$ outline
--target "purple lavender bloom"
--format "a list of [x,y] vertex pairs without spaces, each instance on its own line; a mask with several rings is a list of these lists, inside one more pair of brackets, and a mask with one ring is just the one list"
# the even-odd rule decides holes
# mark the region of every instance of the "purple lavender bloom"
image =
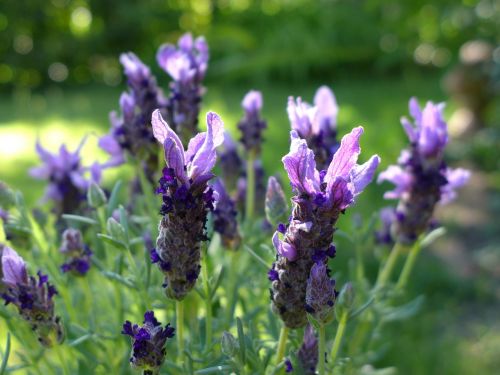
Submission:
[[263,105],[263,101],[261,92],[252,90],[246,94],[242,102],[242,106],[245,113],[243,119],[238,124],[238,128],[241,132],[241,136],[240,141],[243,145],[247,153],[253,153],[257,156],[260,152],[262,141],[262,131],[267,128],[267,124],[265,120],[261,119],[260,113]]
[[273,310],[280,315],[286,326],[290,328],[302,327],[307,323],[306,308],[306,291],[310,270],[315,262],[326,262],[329,256],[335,256],[335,249],[331,245],[336,222],[341,213],[354,203],[355,199],[370,182],[380,161],[379,157],[375,155],[362,165],[356,164],[360,151],[359,138],[364,131],[360,126],[352,130],[350,134],[343,137],[339,150],[335,153],[327,171],[322,173],[317,171],[314,152],[309,149],[305,140],[300,138],[296,131],[292,131],[290,152],[282,159],[295,194],[292,199],[293,205],[291,220],[287,223],[285,234],[276,231],[273,237],[273,243],[277,253],[277,260],[274,265],[280,279],[272,281],[272,300]]
[[328,324],[334,317],[334,306],[336,297],[335,284],[335,280],[329,278],[327,265],[323,262],[318,262],[313,265],[307,282],[306,297],[306,310],[315,320],[322,324]]
[[305,327],[303,342],[297,354],[298,360],[302,368],[304,375],[316,375],[316,368],[318,360],[318,341],[314,333],[313,327],[309,324]]
[[237,250],[241,241],[241,237],[239,231],[237,219],[237,212],[235,207],[235,203],[231,198],[227,192],[224,185],[220,179],[216,179],[212,186],[213,190],[217,195],[215,208],[213,212],[214,222],[214,230],[221,235],[223,246],[228,249]]
[[167,121],[180,136],[185,145],[190,139],[198,133],[198,116],[200,111],[202,96],[205,90],[202,84],[206,71],[209,57],[208,46],[203,36],[193,39],[192,34],[186,33],[179,39],[177,47],[171,44],[162,45],[157,52],[157,61],[160,67],[170,75],[173,80],[170,84],[171,93],[168,99],[166,117]]
[[41,166],[35,167],[30,170],[30,175],[35,178],[49,181],[45,191],[44,200],[53,200],[54,204],[53,211],[59,216],[65,213],[73,213],[77,212],[85,201],[90,182],[85,176],[86,171],[91,171],[91,180],[98,183],[100,178],[99,168],[82,166],[81,162],[80,151],[84,144],[86,139],[84,138],[78,147],[75,152],[69,152],[64,144],[60,146],[59,154],[53,154],[44,149],[37,140],[36,150],[42,162]]
[[161,267],[165,277],[166,295],[172,299],[182,300],[194,286],[200,271],[200,253],[201,241],[206,240],[206,228],[207,212],[214,209],[214,190],[206,184],[214,176],[212,172],[216,162],[216,147],[222,144],[224,136],[223,122],[219,116],[212,112],[207,113],[207,132],[200,133],[191,139],[185,152],[180,139],[163,119],[159,111],[154,111],[152,118],[153,130],[155,137],[163,146],[167,165],[163,170],[163,175],[160,179],[157,193],[162,195],[163,203],[160,213],[164,216],[159,225],[159,234],[156,245],[156,251],[164,264],[169,265],[168,270]]
[[410,245],[417,240],[418,236],[428,229],[436,203],[445,204],[456,198],[455,189],[465,184],[470,176],[470,172],[463,169],[451,169],[447,167],[443,159],[445,147],[448,141],[447,126],[442,113],[444,105],[428,102],[423,110],[421,110],[416,99],[412,98],[409,103],[409,110],[414,120],[414,126],[405,117],[401,121],[410,141],[410,150],[403,150],[398,160],[398,165],[392,165],[379,175],[378,182],[387,181],[391,182],[395,185],[395,189],[384,194],[385,199],[400,199],[396,211],[396,218],[393,222],[391,231],[395,236],[395,241]]
[[219,154],[219,163],[221,170],[222,177],[224,181],[226,188],[231,192],[236,191],[237,183],[238,179],[242,176],[243,172],[243,162],[238,153],[237,145],[232,139],[229,133],[225,132],[224,136],[223,149]]
[[163,328],[161,324],[155,317],[153,311],[149,311],[144,314],[143,326],[126,321],[123,326],[122,334],[130,336],[132,343],[132,350],[130,359],[131,367],[142,370],[144,374],[159,374],[160,369],[165,359],[166,353],[165,344],[166,346],[167,339],[175,337],[175,329],[168,324]]
[[153,110],[160,108],[165,114],[167,102],[163,94],[149,68],[132,52],[121,54],[120,58],[127,80],[129,91],[122,93],[120,99],[121,117],[115,111],[110,114],[111,129],[109,134],[100,139],[99,146],[111,156],[108,162],[103,165],[109,167],[120,165],[125,161],[124,154],[128,153],[143,162],[147,178],[153,183],[153,175],[157,168],[156,143],[150,125],[150,121]]
[[68,259],[61,267],[62,273],[71,272],[77,276],[83,276],[90,270],[92,252],[88,246],[83,243],[81,232],[77,229],[69,228],[62,233],[62,243],[59,251],[64,254]]
[[18,308],[19,313],[25,320],[31,324],[32,330],[37,333],[39,342],[44,346],[48,347],[52,346],[54,342],[61,343],[64,339],[64,333],[59,317],[54,315],[54,306],[53,297],[57,292],[54,286],[48,282],[48,276],[43,274],[39,271],[36,278],[28,274],[24,260],[18,255],[16,251],[7,246],[3,245],[1,256],[1,270],[3,286],[1,296],[5,300],[5,305],[12,304]]
[[379,216],[382,225],[379,231],[375,231],[375,241],[379,244],[392,245],[394,242],[393,237],[391,232],[391,228],[393,223],[396,219],[396,209],[393,207],[385,207],[380,210]]
[[295,101],[293,97],[289,97],[288,102],[287,110],[292,129],[296,131],[300,137],[306,140],[308,145],[313,151],[315,155],[315,159],[319,170],[327,169],[328,166],[339,146],[337,139],[337,131],[336,126],[338,110],[338,106],[333,92],[327,86],[322,86],[317,91],[314,98],[314,106],[302,101],[299,96]]

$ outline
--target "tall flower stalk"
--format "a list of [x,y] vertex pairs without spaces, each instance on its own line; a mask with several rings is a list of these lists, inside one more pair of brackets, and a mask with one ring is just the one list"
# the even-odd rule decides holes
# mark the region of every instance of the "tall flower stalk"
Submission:
[[379,175],[378,182],[389,181],[395,185],[395,189],[384,194],[385,199],[399,199],[393,221],[390,227],[391,234],[396,244],[378,278],[378,285],[384,285],[389,279],[399,254],[406,248],[412,247],[418,252],[418,246],[414,246],[419,236],[429,229],[433,213],[438,204],[447,204],[457,196],[455,190],[465,184],[470,176],[469,172],[461,168],[452,169],[447,166],[444,160],[444,152],[448,139],[447,125],[443,117],[444,104],[435,104],[429,101],[422,110],[416,99],[412,98],[409,103],[409,110],[414,120],[414,124],[404,117],[401,121],[410,142],[410,148],[403,150],[398,160],[398,165],[392,165]]

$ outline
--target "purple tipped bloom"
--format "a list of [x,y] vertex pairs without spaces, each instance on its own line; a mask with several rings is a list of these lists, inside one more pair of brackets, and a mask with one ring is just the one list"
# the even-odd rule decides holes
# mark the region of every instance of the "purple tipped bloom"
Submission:
[[[42,162],[41,166],[30,169],[30,175],[35,178],[49,181],[45,191],[45,195],[44,199],[54,201],[54,212],[59,216],[65,213],[76,213],[80,208],[85,199],[90,182],[85,176],[86,172],[93,168],[83,167],[81,163],[80,151],[84,144],[86,139],[83,139],[75,152],[69,152],[64,144],[60,146],[58,154],[53,154],[44,149],[37,140],[36,150]],[[100,174],[95,172],[91,174],[91,179],[95,182],[99,182]]]
[[254,91],[252,90],[246,94],[242,102],[242,106],[245,113],[243,119],[238,124],[238,128],[241,132],[241,136],[240,141],[243,145],[247,153],[251,152],[257,155],[260,151],[262,142],[262,131],[267,128],[267,124],[265,120],[261,119],[260,112],[262,108],[263,104],[262,94],[258,91]]
[[237,219],[237,212],[235,208],[235,203],[228,194],[223,183],[220,179],[216,179],[212,186],[213,190],[217,195],[215,208],[213,212],[214,222],[214,230],[220,234],[222,239],[222,242],[225,248],[235,250],[239,247],[241,240]]
[[61,267],[62,273],[71,272],[77,276],[83,276],[90,270],[92,252],[88,246],[83,243],[81,232],[77,229],[69,228],[64,231],[62,235],[62,243],[59,251],[64,254],[68,259]]
[[428,229],[436,203],[446,204],[456,197],[455,189],[465,184],[470,176],[470,172],[463,169],[451,169],[447,167],[443,159],[445,147],[448,141],[447,126],[442,114],[444,105],[428,102],[423,110],[421,110],[416,99],[412,98],[409,104],[410,113],[414,119],[414,126],[404,117],[402,123],[410,141],[410,149],[402,152],[397,165],[392,165],[379,175],[378,182],[387,181],[392,182],[395,186],[394,190],[385,193],[384,198],[389,199],[399,199],[396,215],[397,219],[393,223],[391,232],[396,236],[396,241],[406,244],[411,244],[424,232]]
[[173,80],[170,84],[171,93],[168,99],[166,116],[167,121],[180,136],[184,144],[187,144],[190,138],[198,133],[198,117],[200,110],[202,97],[204,90],[202,83],[206,72],[209,56],[207,44],[203,36],[193,39],[191,34],[187,33],[180,38],[177,46],[170,44],[166,44],[160,47],[157,53],[157,61],[160,67],[170,75]]
[[243,172],[243,162],[238,153],[237,145],[232,139],[229,133],[225,132],[223,146],[223,150],[219,152],[219,164],[221,169],[222,177],[227,188],[232,193],[236,188],[238,179],[242,176]]
[[385,207],[380,210],[379,216],[382,225],[381,229],[375,232],[375,239],[378,244],[392,245],[394,241],[391,231],[392,226],[395,220],[397,219],[396,210],[394,207]]
[[338,110],[337,102],[333,93],[328,87],[322,86],[317,91],[314,98],[314,106],[302,101],[300,97],[295,99],[289,96],[287,110],[292,129],[296,131],[300,137],[306,140],[308,147],[312,149],[315,155],[315,159],[319,170],[327,169],[328,166],[339,146],[337,139],[337,131],[336,126]]
[[300,364],[305,375],[316,375],[316,368],[318,360],[318,341],[314,333],[313,327],[309,324],[305,327],[303,342],[297,354],[298,360]]
[[284,363],[285,367],[285,371],[286,373],[290,373],[293,372],[293,367],[291,362],[289,358],[285,358],[285,362]]
[[153,175],[157,168],[156,144],[150,124],[151,115],[154,109],[160,108],[162,112],[166,112],[167,102],[163,94],[149,68],[132,52],[121,54],[120,58],[127,80],[129,91],[122,93],[120,99],[121,117],[115,111],[110,114],[111,129],[109,134],[99,139],[99,146],[111,156],[104,167],[113,167],[125,162],[124,154],[127,153],[143,162],[147,178],[153,182]]
[[165,360],[166,352],[165,346],[168,339],[174,337],[175,333],[175,329],[168,324],[163,328],[161,324],[155,317],[153,311],[149,311],[144,314],[143,326],[126,321],[123,325],[122,334],[130,336],[132,343],[132,349],[130,361],[132,367],[142,370],[144,374],[159,374],[160,368]]
[[327,266],[322,262],[313,264],[307,283],[306,296],[306,309],[308,312],[314,319],[322,324],[328,324],[334,317],[334,312],[333,308],[335,303],[336,296],[335,285],[335,280],[329,278]]
[[272,294],[273,310],[278,313],[288,328],[296,328],[304,326],[307,322],[306,309],[306,291],[310,270],[315,262],[325,263],[329,256],[335,256],[335,248],[331,246],[336,221],[342,212],[354,203],[355,199],[371,180],[379,163],[379,157],[375,155],[362,165],[355,164],[360,152],[359,139],[364,129],[360,127],[354,129],[342,139],[339,149],[335,154],[326,172],[322,173],[317,172],[314,152],[309,149],[305,140],[300,138],[295,130],[291,132],[291,141],[290,152],[282,159],[294,191],[292,216],[284,235],[278,231],[273,235],[273,244],[278,253],[275,268],[279,275],[279,279],[272,282]]
[[[214,176],[212,172],[216,162],[216,147],[222,144],[224,136],[223,122],[219,116],[212,112],[207,113],[207,132],[199,133],[190,140],[187,150],[185,151],[178,136],[163,119],[159,111],[154,111],[152,118],[153,130],[155,137],[163,146],[166,164],[156,192],[162,195],[163,201],[160,213],[164,216],[159,225],[159,234],[156,245],[156,251],[161,260],[160,266],[165,276],[166,295],[181,301],[194,286],[200,271],[200,251],[201,241],[206,239],[205,227],[208,211],[213,210],[215,199],[213,189],[206,184]],[[169,264],[168,271],[161,264]]]
[[1,270],[3,287],[1,289],[1,297],[5,300],[5,305],[12,304],[18,308],[19,313],[25,320],[31,324],[32,330],[37,333],[39,342],[44,346],[49,347],[53,345],[55,339],[57,343],[61,343],[64,338],[63,328],[60,322],[60,318],[54,315],[54,306],[53,297],[57,292],[54,286],[48,282],[48,276],[38,272],[38,278],[28,275],[25,262],[17,253],[16,251],[7,246],[3,246],[1,253]]
[[287,218],[288,216],[288,206],[285,194],[280,184],[274,176],[270,176],[268,180],[268,184],[266,193],[265,204],[266,219],[276,228],[277,227],[283,228]]

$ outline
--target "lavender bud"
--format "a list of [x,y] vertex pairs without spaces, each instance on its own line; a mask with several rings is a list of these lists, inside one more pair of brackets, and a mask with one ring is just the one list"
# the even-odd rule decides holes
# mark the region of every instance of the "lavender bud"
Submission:
[[229,134],[226,131],[224,135],[223,151],[219,153],[219,164],[221,169],[222,175],[223,180],[229,192],[233,192],[236,188],[238,179],[242,176],[243,168],[243,162],[239,156],[237,146]]
[[230,332],[224,331],[222,335],[221,341],[221,345],[222,353],[227,356],[231,358],[235,356],[238,353],[239,349],[239,344],[237,340]]
[[228,194],[221,180],[218,179],[214,181],[213,188],[218,195],[214,212],[213,210],[214,224],[214,230],[220,234],[222,239],[222,242],[225,248],[235,250],[239,247],[241,241],[241,237],[239,233],[237,218],[237,212],[235,208],[235,203]]
[[337,304],[336,308],[344,310],[348,312],[351,311],[354,305],[355,296],[355,292],[351,282],[347,282],[341,290],[337,299]]
[[62,235],[62,243],[59,251],[68,258],[68,261],[61,265],[61,270],[63,273],[70,272],[77,276],[83,276],[90,270],[92,252],[89,247],[84,244],[82,240],[82,236],[80,231],[72,228],[69,228],[64,231]]
[[59,317],[54,315],[54,304],[53,297],[57,292],[54,286],[48,282],[48,276],[43,274],[39,271],[36,278],[28,274],[24,260],[14,250],[7,246],[3,246],[1,262],[2,266],[2,280],[4,287],[1,296],[5,301],[5,305],[12,304],[16,306],[22,318],[31,324],[32,330],[37,333],[39,342],[45,347],[49,347],[64,340],[64,331]]
[[168,324],[163,328],[161,324],[155,317],[153,311],[149,311],[144,314],[143,325],[133,324],[127,320],[123,325],[122,334],[130,336],[132,343],[132,350],[130,360],[131,366],[136,369],[142,370],[144,374],[159,374],[160,369],[165,359],[166,353],[165,345],[168,339],[174,337],[175,329]]
[[285,194],[280,184],[277,179],[273,176],[268,178],[268,183],[265,201],[265,208],[266,216],[267,220],[271,223],[273,227],[277,227],[279,223],[284,223],[287,221],[288,211],[288,206]]
[[326,265],[322,262],[320,263],[315,263],[311,269],[309,278],[307,282],[306,297],[306,309],[308,312],[314,319],[322,324],[327,324],[333,320],[334,316],[334,306],[336,297],[335,282],[328,277],[328,270]]
[[318,360],[318,341],[314,333],[313,327],[309,323],[305,328],[303,341],[301,346],[297,354],[298,360],[302,368],[304,375],[316,375],[316,368]]
[[119,241],[125,243],[127,243],[126,235],[125,230],[121,224],[114,218],[110,217],[107,222],[107,232],[110,236]]
[[289,358],[285,358],[284,364],[285,366],[285,371],[286,373],[290,373],[293,372],[293,367],[291,362]]
[[87,195],[87,200],[89,203],[90,207],[94,208],[98,208],[103,206],[106,205],[107,201],[106,195],[99,185],[94,182],[92,182],[88,190]]
[[266,121],[260,118],[260,113],[262,106],[262,94],[258,91],[251,91],[247,93],[242,102],[242,106],[245,112],[243,119],[238,123],[238,128],[241,132],[241,136],[240,141],[248,153],[252,152],[256,154],[260,153],[262,138],[262,131],[268,127]]

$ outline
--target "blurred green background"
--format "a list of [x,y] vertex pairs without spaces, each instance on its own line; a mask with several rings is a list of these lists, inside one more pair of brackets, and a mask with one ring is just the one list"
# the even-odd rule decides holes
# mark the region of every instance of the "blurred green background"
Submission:
[[[132,51],[151,67],[162,87],[167,91],[168,78],[155,63],[155,52],[161,43],[174,42],[186,30],[206,37],[210,46],[211,60],[206,81],[207,92],[202,113],[209,109],[219,112],[233,135],[241,112],[240,101],[248,89],[262,90],[264,97],[264,116],[269,122],[263,156],[268,175],[281,170],[280,157],[287,152],[289,125],[285,109],[288,95],[301,96],[310,103],[317,87],[324,83],[334,90],[340,106],[339,133],[344,134],[355,125],[363,124],[366,131],[362,143],[365,157],[376,152],[382,156],[382,169],[395,161],[406,140],[399,123],[400,116],[406,115],[409,96],[417,96],[420,100],[447,101],[446,117],[450,119],[452,139],[447,156],[451,164],[471,168],[474,176],[455,204],[439,210],[438,216],[450,230],[448,236],[438,242],[420,259],[411,292],[428,296],[422,312],[411,320],[391,325],[387,354],[378,366],[396,366],[401,374],[493,374],[500,366],[500,322],[498,318],[500,291],[500,172],[500,103],[497,96],[500,59],[500,3],[492,0],[391,1],[221,0],[134,1],[130,0],[36,0],[8,1],[0,2],[0,178],[22,190],[30,203],[35,204],[42,195],[43,183],[31,180],[26,170],[37,163],[33,145],[37,136],[47,148],[55,151],[62,141],[75,148],[83,135],[90,134],[84,153],[85,162],[106,158],[96,147],[97,137],[108,131],[108,112],[118,108],[118,98],[125,85],[118,57],[121,52]],[[369,215],[384,204],[380,196],[389,187],[372,185],[353,211]],[[105,181],[111,181],[119,172],[109,171]]]

